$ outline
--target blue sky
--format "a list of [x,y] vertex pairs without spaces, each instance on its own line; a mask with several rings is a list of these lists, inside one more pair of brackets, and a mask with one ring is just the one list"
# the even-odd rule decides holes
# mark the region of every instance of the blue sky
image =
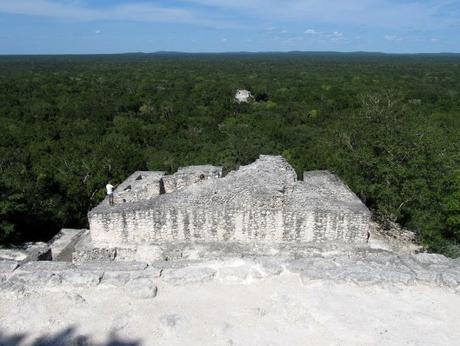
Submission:
[[69,0],[0,0],[0,54],[21,54],[104,53],[174,51],[197,52],[260,51],[289,51],[293,50],[316,51],[374,51],[403,53],[426,52],[460,52],[460,0],[239,0]]

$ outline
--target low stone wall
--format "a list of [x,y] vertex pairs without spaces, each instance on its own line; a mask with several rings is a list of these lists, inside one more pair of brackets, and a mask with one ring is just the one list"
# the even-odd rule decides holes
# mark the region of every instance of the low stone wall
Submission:
[[288,209],[288,210],[259,209],[251,210],[238,209],[190,208],[178,208],[170,205],[148,210],[131,210],[107,214],[97,214],[92,216],[90,224],[93,242],[97,246],[106,247],[167,241],[266,241],[279,242],[286,241],[309,242],[330,241],[335,240],[353,242],[365,242],[367,238],[369,215],[357,213],[340,213],[334,214],[319,210]]

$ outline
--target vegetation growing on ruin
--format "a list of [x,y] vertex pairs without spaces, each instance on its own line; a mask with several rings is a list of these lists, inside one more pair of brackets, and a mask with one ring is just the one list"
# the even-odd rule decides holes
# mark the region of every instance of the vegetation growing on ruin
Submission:
[[[291,54],[178,55],[174,54],[100,56],[0,57],[0,243],[46,240],[62,227],[86,227],[86,212],[102,199],[107,178],[118,184],[135,170],[160,170],[175,171],[179,166],[210,163],[223,166],[228,170],[255,160],[259,154],[282,154],[297,170],[328,169],[338,174],[377,215],[417,231],[420,238],[431,250],[460,257],[460,92],[460,55],[427,55],[397,56],[373,54]],[[233,96],[237,88],[249,89],[255,97],[255,103],[235,104]]]

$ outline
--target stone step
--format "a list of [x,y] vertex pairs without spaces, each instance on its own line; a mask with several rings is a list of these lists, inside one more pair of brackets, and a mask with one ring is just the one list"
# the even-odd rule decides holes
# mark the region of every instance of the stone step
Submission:
[[74,264],[68,262],[48,261],[34,261],[32,262],[28,262],[20,267],[17,271],[26,272],[58,272],[72,269],[76,269]]
[[91,261],[89,262],[84,262],[76,265],[76,269],[83,271],[105,271],[103,272],[109,271],[113,272],[126,271],[140,271],[144,270],[148,267],[148,263],[129,261],[130,262],[98,261]]
[[79,242],[81,238],[87,231],[83,229],[62,229],[50,242],[51,256],[54,261],[63,261],[72,262],[72,254],[75,249],[75,245]]

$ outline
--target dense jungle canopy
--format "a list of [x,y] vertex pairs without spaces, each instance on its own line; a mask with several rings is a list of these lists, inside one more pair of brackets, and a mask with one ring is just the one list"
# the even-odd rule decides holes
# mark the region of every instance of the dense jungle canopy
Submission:
[[[460,257],[460,55],[406,55],[307,53],[271,54],[169,54],[164,53],[94,56],[0,56],[0,244],[7,245],[27,241],[48,240],[62,227],[87,227],[87,211],[102,200],[107,179],[119,183],[135,170],[165,170],[173,173],[179,166],[210,163],[224,166],[226,171],[251,162],[261,154],[281,154],[295,167],[299,175],[305,170],[327,169],[339,175],[380,219],[396,221],[416,232],[420,239],[430,250]],[[233,98],[235,91],[240,88],[249,89],[256,99],[250,104],[237,104]]]

